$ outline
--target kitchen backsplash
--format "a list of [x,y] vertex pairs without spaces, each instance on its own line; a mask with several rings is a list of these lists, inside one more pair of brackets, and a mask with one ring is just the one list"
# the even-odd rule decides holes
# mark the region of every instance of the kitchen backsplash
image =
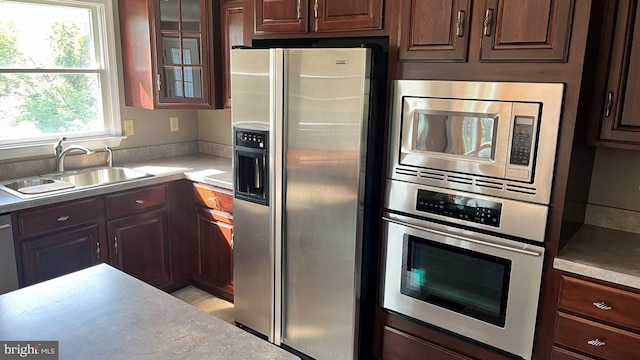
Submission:
[[[183,142],[121,149],[113,148],[113,162],[115,166],[127,163],[147,160],[157,158],[183,155],[201,152],[212,155],[224,157],[231,157],[231,146],[224,145],[203,141],[189,141]],[[53,173],[55,167],[53,155],[50,157],[12,162],[8,162],[0,164],[0,180],[12,179],[42,174]],[[65,159],[65,168],[69,170],[105,165],[107,162],[107,153],[103,151],[96,151],[96,153],[91,155],[80,155],[70,154]]]

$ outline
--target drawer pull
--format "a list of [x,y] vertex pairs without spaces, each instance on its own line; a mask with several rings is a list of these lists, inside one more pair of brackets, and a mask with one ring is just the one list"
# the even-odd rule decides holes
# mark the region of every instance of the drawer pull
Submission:
[[98,260],[99,262],[100,258],[100,243],[98,242],[96,242],[96,252]]
[[138,204],[144,204],[145,202],[145,200],[144,200],[139,199],[134,201]]
[[57,219],[58,222],[62,222],[66,221],[71,217],[67,216],[62,216]]
[[587,342],[590,345],[597,347],[605,346],[606,344],[605,342],[600,340],[596,338],[597,339],[593,339]]
[[211,202],[213,202],[215,207],[219,209],[221,209],[221,207],[218,199],[214,197],[210,197],[208,200]]
[[613,307],[609,306],[604,302],[600,301],[601,302],[594,302],[593,305],[599,309],[604,310],[611,310],[612,308]]

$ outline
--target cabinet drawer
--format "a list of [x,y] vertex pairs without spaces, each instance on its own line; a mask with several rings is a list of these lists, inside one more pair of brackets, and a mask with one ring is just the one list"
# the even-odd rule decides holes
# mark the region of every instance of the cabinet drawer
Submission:
[[552,350],[551,359],[552,360],[593,360],[592,358],[578,354],[572,352],[564,349],[559,348],[554,346]]
[[23,212],[18,215],[19,229],[21,237],[25,238],[70,228],[79,225],[97,221],[98,215],[98,204],[96,198],[93,198],[74,202],[43,207],[36,209]]
[[559,304],[560,308],[565,310],[594,318],[633,329],[640,330],[640,294],[638,294],[569,277],[563,276]]
[[383,351],[382,358],[386,360],[417,360],[428,359],[451,360],[470,360],[470,358],[441,347],[396,329],[385,326],[383,330]]
[[640,359],[640,335],[584,319],[571,315],[562,313],[558,313],[556,325],[555,342],[566,347],[598,357],[609,359]]
[[211,186],[206,184],[194,183],[193,186],[194,199],[197,204],[212,209],[230,213],[233,213],[233,196],[231,191]]
[[165,185],[160,185],[158,186],[150,187],[107,196],[106,199],[106,214],[108,218],[114,218],[132,214],[159,206],[164,205],[166,201]]

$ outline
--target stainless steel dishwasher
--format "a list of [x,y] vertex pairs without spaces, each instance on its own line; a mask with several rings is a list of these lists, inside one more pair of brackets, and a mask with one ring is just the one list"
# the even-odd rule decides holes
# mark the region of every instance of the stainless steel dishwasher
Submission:
[[18,289],[19,285],[18,284],[17,271],[11,225],[11,220],[10,215],[0,215],[0,294],[2,294]]

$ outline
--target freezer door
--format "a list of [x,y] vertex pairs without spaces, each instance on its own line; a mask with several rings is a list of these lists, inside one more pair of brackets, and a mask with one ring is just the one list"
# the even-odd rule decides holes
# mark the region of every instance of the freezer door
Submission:
[[[233,199],[234,217],[234,313],[236,322],[274,341],[274,253],[273,244],[274,222],[274,206],[272,200],[256,203],[237,196],[243,192],[236,192]],[[271,50],[232,50],[231,78],[233,103],[232,112],[233,129],[259,129],[261,134],[269,135],[269,139],[265,144],[274,144],[272,122],[274,116],[275,100],[272,90],[275,79],[275,51]],[[273,146],[268,145],[268,154],[261,154],[261,159],[270,164],[265,167],[269,172],[263,176],[272,179],[274,166]],[[234,174],[238,174],[237,168],[240,156],[235,156],[234,161]],[[235,146],[236,142],[234,137],[234,154],[242,153],[240,148]],[[273,186],[271,181],[267,181],[263,178],[264,183]],[[238,179],[234,179],[234,187],[239,185]],[[244,130],[244,134],[251,134],[249,130]],[[273,194],[273,187],[267,193]]]
[[283,296],[282,343],[316,359],[356,359],[357,314],[362,226],[364,167],[368,110],[370,49],[293,49],[285,51],[285,188]]

